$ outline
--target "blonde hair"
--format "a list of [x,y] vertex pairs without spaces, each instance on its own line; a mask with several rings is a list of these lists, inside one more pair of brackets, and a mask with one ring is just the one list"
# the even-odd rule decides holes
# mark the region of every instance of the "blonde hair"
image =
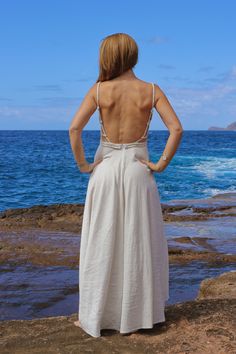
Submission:
[[124,72],[134,67],[138,60],[138,48],[137,44],[133,38],[125,33],[115,33],[104,38],[100,46],[99,55],[99,74],[98,78],[96,82],[110,80],[120,75]]

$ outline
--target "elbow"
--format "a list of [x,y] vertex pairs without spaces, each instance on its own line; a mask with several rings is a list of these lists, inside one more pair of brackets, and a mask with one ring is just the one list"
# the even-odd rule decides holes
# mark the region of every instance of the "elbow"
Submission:
[[180,126],[176,128],[176,132],[181,135],[183,134],[183,128],[184,127]]
[[81,133],[81,130],[78,128],[74,126],[70,126],[69,129],[69,133],[71,134],[74,133],[78,133],[76,134]]
[[182,136],[183,132],[183,129],[181,125],[180,125],[173,127],[170,132],[171,133],[175,134],[176,135]]

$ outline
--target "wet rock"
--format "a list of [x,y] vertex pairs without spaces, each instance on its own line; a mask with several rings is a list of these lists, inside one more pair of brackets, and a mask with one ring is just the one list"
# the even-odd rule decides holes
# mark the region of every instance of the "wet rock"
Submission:
[[37,228],[48,230],[65,230],[73,232],[80,232],[82,223],[84,204],[54,204],[50,205],[38,205],[27,208],[9,209],[0,213],[0,230],[9,230],[7,229],[15,230]]
[[[117,331],[103,329],[99,338],[94,338],[85,333],[82,329],[74,326],[73,321],[77,319],[77,315],[41,318],[42,319],[4,321],[0,322],[1,342],[1,354],[54,353],[106,353],[149,353],[177,354],[184,353],[225,353],[230,354],[236,353],[235,334],[236,303],[235,294],[235,272],[228,272],[216,278],[206,279],[201,283],[198,296],[195,300],[166,306],[166,322],[156,324],[152,329],[142,329],[128,336],[121,336]],[[74,268],[78,266],[79,256],[78,252],[79,248],[78,238],[81,228],[84,204],[55,204],[47,206],[39,205],[28,208],[10,209],[0,213],[0,228],[1,236],[0,261],[5,264],[13,262],[23,264],[27,262],[39,265],[62,265]],[[176,221],[203,220],[236,216],[236,199],[235,194],[227,194],[205,200],[178,201],[166,205],[162,205],[164,218],[170,222]],[[204,247],[205,251],[199,251],[169,247],[169,258],[172,263],[182,263],[200,260],[207,262],[209,266],[219,266],[236,261],[236,255],[216,252],[209,244],[207,236],[201,238],[184,236],[175,238],[176,243],[181,246],[198,244]],[[43,302],[38,306],[45,307]]]
[[236,193],[226,193],[224,194],[220,194],[211,198],[204,199],[182,200],[175,200],[171,201],[167,204],[163,204],[162,207],[164,219],[166,221],[189,221],[206,220],[210,218],[214,218],[232,216],[236,216]]
[[[71,268],[76,268],[79,261],[79,251],[80,237],[78,233],[64,231],[61,228],[60,231],[46,230],[39,228],[23,229],[0,231],[1,246],[0,251],[0,264],[14,263],[19,265],[27,262],[33,265],[54,266],[67,266]],[[198,250],[184,249],[173,247],[168,247],[169,253],[169,259],[170,263],[178,263],[179,265],[183,265],[194,260],[204,261],[212,265],[216,264],[224,266],[226,264],[236,262],[236,255],[234,254],[230,255],[213,251],[213,247],[209,247],[205,246],[206,250]],[[205,240],[199,238],[195,241],[188,237],[177,238],[181,246],[187,243],[190,244],[201,244],[205,245]]]
[[[50,205],[37,205],[27,208],[10,209],[0,212],[0,230],[27,228],[37,227],[42,229],[53,230],[64,230],[74,232],[80,232],[82,223],[84,204],[54,204]],[[206,199],[186,200],[182,200],[172,201],[167,204],[162,204],[162,208],[164,221],[172,222],[173,221],[183,221],[206,220],[211,218],[215,218],[231,216],[236,216],[236,193],[229,193]]]
[[[202,353],[206,354],[215,353],[223,353],[232,354],[236,352],[235,330],[236,308],[236,299],[200,299],[166,306],[165,313],[166,321],[164,322],[155,324],[152,329],[141,329],[132,334],[125,336],[120,335],[118,331],[106,329],[101,330],[101,337],[97,338],[92,337],[80,328],[75,326],[73,322],[77,319],[77,315],[53,317],[22,321],[21,320],[3,321],[0,324],[1,338],[1,354],[57,353],[65,353],[71,354],[76,353],[92,353],[97,354],[118,353],[153,354]],[[228,277],[228,284],[225,293],[228,293],[228,289],[230,281]],[[225,274],[222,278],[232,276]]]
[[222,273],[220,276],[213,278],[204,279],[201,283],[198,295],[196,299],[213,299],[218,298],[225,299],[236,299],[236,271],[232,271],[230,272]]

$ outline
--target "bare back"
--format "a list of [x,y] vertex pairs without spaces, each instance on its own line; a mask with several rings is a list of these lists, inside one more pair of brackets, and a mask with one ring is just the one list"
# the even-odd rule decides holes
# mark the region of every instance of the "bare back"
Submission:
[[[100,117],[102,121],[105,132],[110,141],[114,143],[128,143],[139,140],[142,141],[146,141],[145,137],[140,140],[144,133],[150,122],[150,113],[151,115],[154,104],[154,93],[152,84],[138,79],[132,79],[130,80],[113,80],[100,82],[99,89],[99,95],[97,91],[98,102],[97,102],[100,113]],[[100,140],[105,141],[107,140],[103,135]]]

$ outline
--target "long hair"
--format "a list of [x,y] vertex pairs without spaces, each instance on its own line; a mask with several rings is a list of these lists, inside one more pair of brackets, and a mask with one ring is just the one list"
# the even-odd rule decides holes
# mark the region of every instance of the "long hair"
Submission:
[[132,37],[125,33],[115,33],[104,38],[100,46],[99,55],[99,74],[98,78],[96,82],[110,80],[120,75],[124,72],[128,70],[133,68],[136,64],[138,60],[138,47],[136,42]]

